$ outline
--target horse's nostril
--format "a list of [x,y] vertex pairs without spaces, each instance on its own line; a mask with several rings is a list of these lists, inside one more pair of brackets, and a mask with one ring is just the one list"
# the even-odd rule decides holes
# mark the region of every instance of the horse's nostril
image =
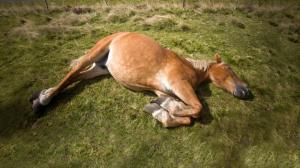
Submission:
[[246,89],[246,96],[249,96],[250,95],[250,91],[247,87]]
[[246,89],[244,90],[246,95],[250,94],[249,93],[249,89],[248,88],[244,88]]
[[248,88],[241,86],[237,86],[233,93],[233,95],[239,98],[243,99],[247,99],[250,95],[250,90]]
[[236,95],[236,90],[234,90],[233,93],[233,95],[237,96]]

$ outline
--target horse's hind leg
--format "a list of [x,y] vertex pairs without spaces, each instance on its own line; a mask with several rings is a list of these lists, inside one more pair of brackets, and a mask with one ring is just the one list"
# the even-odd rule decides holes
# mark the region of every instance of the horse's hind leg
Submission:
[[76,79],[74,80],[83,80],[95,78],[95,77],[103,75],[108,75],[109,73],[109,72],[106,67],[103,66],[99,64],[95,63],[93,63],[93,65],[91,67],[84,71],[80,72],[80,73]]
[[[108,51],[109,53],[109,46],[113,40],[115,38],[120,35],[122,34],[120,33],[116,33],[102,39],[97,42],[95,46],[91,48],[89,52],[80,58],[76,64],[68,74],[61,81],[58,85],[49,89],[44,90],[41,92],[33,95],[30,100],[32,104],[33,111],[38,112],[41,108],[49,103],[53,97],[72,83],[83,78],[88,78],[89,75],[83,75],[82,71],[88,66],[96,62],[96,63],[100,63],[105,62],[105,56],[106,58]],[[98,73],[93,73],[92,77]]]
[[86,70],[82,71],[77,71],[73,68],[67,75],[57,86],[47,89],[43,90],[32,95],[30,99],[32,106],[34,112],[38,112],[42,110],[42,108],[48,104],[54,96],[58,94],[58,93],[69,85],[77,81],[81,80],[90,79],[101,75],[105,75],[109,74],[108,70],[99,65],[100,64],[93,63],[91,67]]
[[154,118],[160,122],[161,122],[163,127],[175,127],[183,125],[190,125],[191,123],[191,118],[189,117],[177,117],[172,115],[165,109],[160,106],[156,103],[152,102],[153,103],[148,104],[144,107],[144,111],[145,111],[151,114]]

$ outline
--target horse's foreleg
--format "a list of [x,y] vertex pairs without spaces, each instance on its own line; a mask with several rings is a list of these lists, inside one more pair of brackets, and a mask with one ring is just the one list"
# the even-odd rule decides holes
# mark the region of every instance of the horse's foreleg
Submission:
[[158,104],[154,103],[149,103],[151,104],[147,104],[144,108],[144,112],[145,111],[149,113],[157,120],[162,123],[162,126],[167,128],[168,127],[175,127],[183,125],[189,125],[191,124],[191,120],[190,117],[179,117],[173,116],[165,109],[159,106]]
[[177,102],[177,106],[172,105],[172,101],[164,101],[161,106],[169,110],[172,115],[180,117],[191,117],[198,118],[201,110],[202,110],[202,105],[199,100],[195,93],[195,92],[191,85],[186,81],[177,81],[171,86],[172,88],[173,93],[181,100],[186,104],[178,104]]

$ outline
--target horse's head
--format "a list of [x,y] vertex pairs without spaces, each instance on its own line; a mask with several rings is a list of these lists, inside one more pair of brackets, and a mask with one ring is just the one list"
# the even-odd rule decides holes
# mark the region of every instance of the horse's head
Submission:
[[215,56],[215,60],[216,62],[212,64],[208,70],[209,77],[212,82],[217,86],[231,93],[235,96],[242,99],[246,99],[250,98],[251,94],[249,89],[247,88],[247,84],[239,78],[229,65],[224,63],[221,59],[218,53]]

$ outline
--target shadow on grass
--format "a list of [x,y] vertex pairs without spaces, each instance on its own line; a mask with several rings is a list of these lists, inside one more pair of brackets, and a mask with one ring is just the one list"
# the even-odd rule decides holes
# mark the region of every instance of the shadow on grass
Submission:
[[[50,111],[51,111],[60,104],[65,104],[72,100],[72,99],[90,85],[99,82],[103,79],[110,78],[110,76],[103,76],[91,80],[87,80],[81,81],[72,85],[54,98],[49,106],[46,106],[42,112],[34,115],[31,114],[30,104],[23,100],[27,93],[20,93],[24,96],[18,97],[14,97],[14,99],[7,101],[7,103],[0,102],[1,113],[2,119],[1,117],[0,130],[1,135],[8,135],[12,134],[16,131],[23,128],[30,127],[41,117],[45,116]],[[192,127],[196,121],[204,125],[210,124],[213,120],[210,109],[204,97],[211,97],[210,83],[205,83],[200,85],[196,91],[198,97],[203,106],[203,108],[198,119],[195,119],[192,125]],[[145,92],[146,96],[156,97],[154,93]],[[251,98],[246,101],[251,101],[255,98],[251,93]]]
[[[196,123],[194,122],[198,122],[204,125],[210,124],[213,120],[213,118],[211,114],[210,109],[205,99],[205,97],[210,97],[211,95],[211,91],[209,85],[209,83],[203,83],[197,88],[196,93],[200,101],[203,106],[203,108],[198,119],[194,119],[192,124],[187,127],[191,127]],[[156,95],[154,93],[150,92],[145,92],[145,95],[153,97],[156,99]],[[173,128],[167,128],[170,129],[175,129]],[[176,130],[176,127],[175,128]]]
[[[41,113],[36,115],[36,119],[37,119],[46,115],[47,115],[48,111],[53,111],[51,110],[60,104],[65,104],[72,100],[74,96],[75,96],[85,89],[89,85],[94,83],[99,82],[103,79],[110,78],[110,76],[104,76],[102,77],[101,77],[90,80],[85,81],[81,81],[75,84],[64,91],[58,95],[52,100],[50,105],[46,107],[44,111]],[[196,92],[203,106],[199,119],[195,119],[192,125],[191,123],[191,126],[193,126],[195,122],[199,122],[202,124],[206,125],[211,123],[213,119],[212,115],[211,114],[210,109],[204,97],[210,97],[211,95],[211,91],[209,87],[209,83],[205,83],[201,85],[200,85]],[[145,96],[157,97],[154,93],[150,92],[144,92]]]
[[[40,113],[33,115],[29,112],[31,111],[29,102],[22,100],[27,96],[27,92],[23,92],[21,97],[16,96],[13,100],[8,100],[6,103],[0,102],[1,114],[0,131],[1,135],[5,135],[6,137],[21,129],[25,128],[30,127],[40,118],[46,115],[50,111],[51,111],[60,104],[65,104],[72,100],[73,98],[81,92],[87,87],[92,84],[97,83],[104,79],[110,78],[110,76],[104,76],[89,80],[85,80],[74,84],[59,94],[52,100],[50,105],[45,107],[43,111]],[[203,106],[203,108],[198,119],[195,119],[191,125],[192,127],[196,121],[204,125],[210,124],[213,120],[210,109],[204,97],[211,97],[210,83],[204,83],[197,88],[196,93],[199,99]],[[156,97],[155,93],[149,92],[145,92],[145,96]],[[251,94],[251,98],[245,101],[252,101],[254,98],[253,94]]]
[[197,88],[196,92],[199,99],[203,106],[203,108],[200,114],[200,117],[197,119],[195,121],[205,125],[210,124],[213,120],[213,115],[212,117],[210,109],[205,99],[205,97],[209,97],[211,96],[211,92],[209,83],[207,82],[202,84]]
[[28,101],[28,97],[30,97],[30,94],[28,94],[28,91],[22,90],[14,97],[10,99],[5,102],[0,102],[0,110],[1,108],[0,115],[1,115],[0,122],[0,136],[8,138],[16,132],[23,129],[30,127],[40,118],[44,116],[53,109],[57,106],[62,103],[64,104],[69,102],[75,96],[85,89],[85,88],[94,83],[99,82],[103,79],[110,77],[108,76],[99,77],[94,79],[89,80],[81,81],[71,86],[58,95],[51,101],[50,105],[45,107],[42,112],[34,115],[31,108],[31,104]]
[[70,86],[66,89],[53,98],[49,106],[47,106],[44,110],[37,114],[36,113],[36,117],[37,119],[46,115],[47,115],[48,111],[51,111],[60,104],[65,104],[72,100],[73,98],[81,92],[87,87],[92,84],[97,83],[98,83],[102,80],[108,78],[110,78],[110,76],[102,76],[94,79],[80,81]]
[[33,85],[34,81],[30,81],[22,85],[18,88],[15,89],[11,94],[6,96],[5,99],[0,100],[0,138],[4,135],[9,135],[16,131],[17,129],[26,127],[29,122],[32,115],[31,111],[30,106],[26,98],[28,94],[28,89]]

